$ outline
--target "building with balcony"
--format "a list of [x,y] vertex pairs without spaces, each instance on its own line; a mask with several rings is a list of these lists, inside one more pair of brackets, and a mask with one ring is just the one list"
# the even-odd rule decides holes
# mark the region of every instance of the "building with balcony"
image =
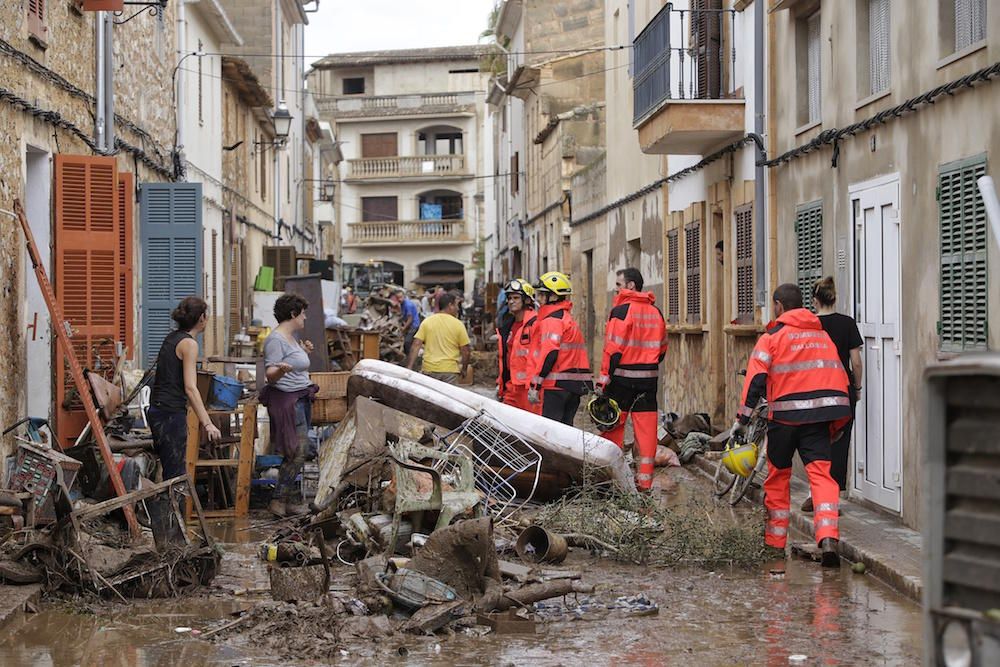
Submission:
[[396,283],[412,288],[449,286],[472,292],[477,272],[473,257],[483,232],[480,132],[484,105],[484,76],[480,72],[480,60],[490,53],[490,48],[475,45],[427,49],[335,54],[316,62],[307,77],[321,120],[330,123],[344,159],[338,166],[337,191],[334,203],[342,265],[380,261]]

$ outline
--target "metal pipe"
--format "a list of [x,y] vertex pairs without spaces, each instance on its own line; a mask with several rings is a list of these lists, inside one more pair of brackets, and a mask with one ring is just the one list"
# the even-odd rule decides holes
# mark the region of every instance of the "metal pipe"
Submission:
[[[756,267],[755,278],[757,297],[757,304],[761,309],[761,321],[766,323],[769,319],[768,312],[767,283],[769,255],[766,222],[765,154],[763,147],[757,143],[757,157],[755,171],[755,263]],[[763,0],[755,0],[754,5],[754,133],[763,137],[765,124],[764,30],[765,4]]]
[[[176,102],[174,110],[176,118],[176,144],[175,149],[179,155],[183,155],[185,130],[185,94],[186,76],[183,68],[179,67],[180,59],[175,70],[176,80],[174,84],[176,92]],[[187,51],[186,32],[186,3],[182,1],[177,3],[177,57],[182,58],[187,56],[180,55]],[[181,169],[186,174],[186,169]]]
[[105,120],[106,109],[105,86],[105,53],[104,43],[105,39],[104,20],[105,11],[97,11],[95,15],[95,72],[96,94],[95,99],[96,103],[95,116],[95,143],[100,151],[107,151],[105,132],[106,127]]
[[102,12],[104,21],[104,30],[105,34],[104,43],[105,54],[104,65],[104,73],[105,79],[104,94],[106,99],[105,106],[105,142],[109,151],[114,151],[116,147],[115,142],[115,109],[114,98],[115,94],[114,79],[115,65],[114,67],[113,16],[112,12]]

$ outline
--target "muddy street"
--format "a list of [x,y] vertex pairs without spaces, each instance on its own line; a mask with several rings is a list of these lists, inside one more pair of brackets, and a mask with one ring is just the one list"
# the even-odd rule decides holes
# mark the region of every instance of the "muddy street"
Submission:
[[[427,638],[398,634],[378,638],[354,637],[317,646],[309,660],[288,656],[288,646],[309,638],[312,628],[303,627],[304,637],[255,637],[253,632],[220,637],[203,636],[234,618],[233,613],[270,603],[266,566],[256,555],[266,530],[229,523],[212,525],[216,537],[225,548],[221,571],[209,590],[197,597],[131,603],[47,601],[38,613],[27,615],[0,645],[0,665],[64,665],[140,667],[183,664],[246,665],[350,664],[379,665],[390,662],[419,665],[561,665],[585,660],[595,664],[789,664],[789,656],[806,655],[806,664],[885,665],[915,664],[919,659],[919,607],[869,576],[854,574],[846,562],[839,570],[824,570],[816,563],[791,558],[783,575],[773,574],[769,563],[749,569],[688,567],[654,568],[619,563],[575,547],[559,569],[582,571],[582,582],[595,585],[594,595],[552,599],[540,606],[535,634],[482,634],[482,626]],[[695,471],[672,467],[658,474],[667,505],[709,499],[708,485]],[[634,605],[621,609],[606,608],[618,598],[641,595],[659,607],[656,613]],[[331,591],[350,591],[354,568],[336,568]],[[739,521],[742,515],[726,510],[712,515]]]

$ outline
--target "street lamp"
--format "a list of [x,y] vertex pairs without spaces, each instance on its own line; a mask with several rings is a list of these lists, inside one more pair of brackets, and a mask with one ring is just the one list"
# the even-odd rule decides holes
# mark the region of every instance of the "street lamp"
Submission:
[[333,201],[335,192],[335,185],[334,180],[328,179],[323,182],[323,191],[326,201]]
[[293,117],[290,113],[285,102],[280,100],[277,109],[271,114],[271,118],[274,130],[274,141],[261,141],[255,142],[255,145],[263,147],[270,146],[277,148],[283,147],[287,140],[290,130]]

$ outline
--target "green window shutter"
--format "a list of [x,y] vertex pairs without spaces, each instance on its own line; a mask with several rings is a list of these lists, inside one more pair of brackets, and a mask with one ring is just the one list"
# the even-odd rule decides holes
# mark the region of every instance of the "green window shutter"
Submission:
[[987,254],[988,232],[985,206],[975,181],[986,173],[986,156],[982,155],[943,165],[938,172],[941,271],[940,276],[940,341],[942,351],[986,350],[988,341],[987,327],[988,317],[988,279]]
[[202,187],[200,183],[144,183],[141,187],[140,204],[141,208],[142,306],[142,356],[148,368],[155,361],[164,337],[174,328],[171,313],[181,299],[188,296],[202,294]]
[[795,224],[796,244],[796,261],[797,283],[802,292],[804,304],[808,309],[813,310],[812,299],[812,288],[815,282],[821,278],[823,269],[822,234],[822,202],[814,202],[797,208]]

